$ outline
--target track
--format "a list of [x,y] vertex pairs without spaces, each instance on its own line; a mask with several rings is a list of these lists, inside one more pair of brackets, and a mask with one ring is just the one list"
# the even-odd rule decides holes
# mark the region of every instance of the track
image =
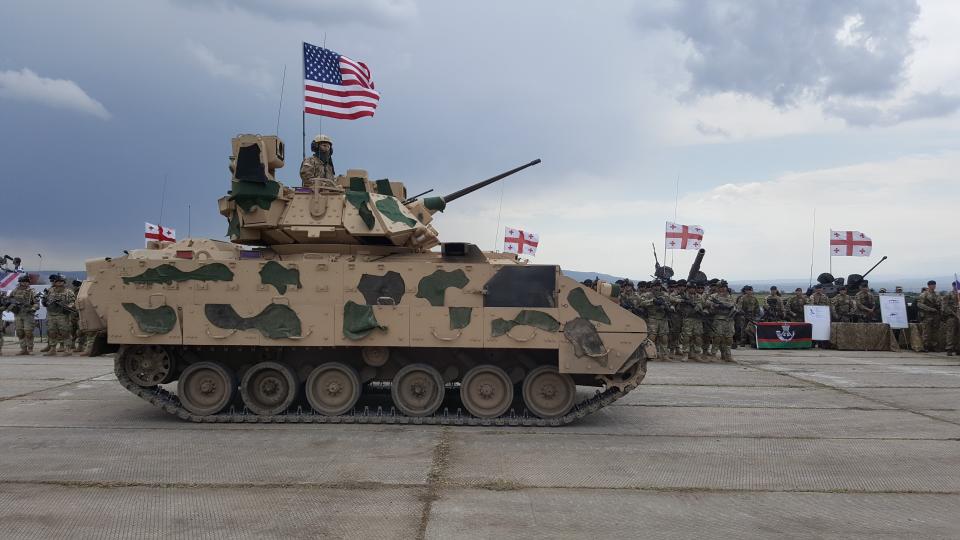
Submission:
[[489,419],[477,418],[460,411],[451,414],[446,408],[428,417],[412,417],[401,414],[392,407],[388,410],[378,407],[374,411],[367,407],[354,409],[351,413],[339,416],[327,416],[299,408],[279,415],[263,416],[244,411],[231,410],[213,415],[202,416],[194,414],[185,409],[176,395],[158,386],[146,388],[133,383],[124,372],[120,353],[115,359],[115,373],[119,381],[127,390],[155,406],[184,420],[200,423],[299,423],[423,425],[547,427],[566,425],[586,416],[616,401],[634,389],[643,380],[643,375],[637,378],[636,385],[622,389],[612,388],[598,392],[592,397],[575,404],[569,413],[559,418],[545,419],[527,414],[511,414]]

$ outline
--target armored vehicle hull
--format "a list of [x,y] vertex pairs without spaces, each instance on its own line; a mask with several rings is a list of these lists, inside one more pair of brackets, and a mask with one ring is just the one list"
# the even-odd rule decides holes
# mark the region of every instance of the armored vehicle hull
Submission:
[[[210,240],[187,240],[156,249],[137,250],[122,258],[89,261],[78,303],[87,330],[105,330],[106,342],[118,346],[116,376],[131,392],[187,420],[214,421],[497,423],[525,425],[553,425],[569,422],[612,401],[638,385],[645,375],[647,359],[656,356],[648,340],[644,321],[594,291],[561,274],[558,266],[522,264],[514,255],[483,253],[470,244],[445,244],[442,252],[378,254],[374,245],[338,253],[313,252],[309,245],[279,253],[273,249],[245,250],[233,244]],[[596,394],[584,398],[583,387],[596,387]]]

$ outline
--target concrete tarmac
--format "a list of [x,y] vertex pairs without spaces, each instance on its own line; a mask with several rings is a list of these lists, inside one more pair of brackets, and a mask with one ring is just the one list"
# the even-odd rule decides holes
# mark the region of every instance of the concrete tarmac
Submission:
[[958,538],[960,529],[960,360],[932,354],[834,351],[735,352],[736,364],[651,363],[645,384],[614,405],[563,428],[477,428],[421,426],[193,424],[173,418],[126,392],[112,377],[112,358],[17,356],[9,341],[0,360],[0,537],[5,538],[596,538]]

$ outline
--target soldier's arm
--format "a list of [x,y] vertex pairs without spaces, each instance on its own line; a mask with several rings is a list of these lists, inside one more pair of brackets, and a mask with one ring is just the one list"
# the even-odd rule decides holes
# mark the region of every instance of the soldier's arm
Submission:
[[300,175],[302,182],[313,178],[312,167],[309,158],[303,160],[300,169]]

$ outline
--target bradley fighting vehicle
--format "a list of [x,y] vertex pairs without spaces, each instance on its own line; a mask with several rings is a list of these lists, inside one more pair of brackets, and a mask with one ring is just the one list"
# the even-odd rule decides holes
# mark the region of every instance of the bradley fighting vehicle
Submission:
[[[656,356],[643,321],[602,295],[562,275],[558,266],[528,264],[512,254],[482,252],[470,242],[441,242],[431,222],[434,214],[463,196],[539,162],[532,162],[443,197],[409,198],[402,182],[370,179],[362,169],[306,187],[287,187],[276,180],[275,171],[284,165],[283,144],[276,136],[241,135],[232,140],[231,190],[218,201],[231,241],[188,239],[131,251],[123,257],[90,260],[78,300],[83,330],[101,332],[100,345],[116,348],[115,373],[130,392],[186,420],[209,422],[336,422],[531,425],[560,425],[590,413],[619,398],[642,382],[648,359]],[[593,392],[577,391],[577,385],[593,388]]]

